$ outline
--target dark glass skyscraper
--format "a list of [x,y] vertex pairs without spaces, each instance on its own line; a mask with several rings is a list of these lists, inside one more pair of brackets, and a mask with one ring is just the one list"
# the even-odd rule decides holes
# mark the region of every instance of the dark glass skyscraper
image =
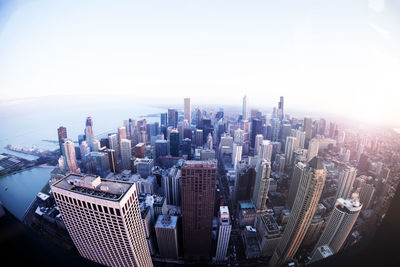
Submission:
[[170,152],[171,156],[176,157],[180,156],[179,155],[179,132],[177,131],[172,131],[170,134]]
[[262,121],[259,119],[254,119],[252,120],[251,129],[251,136],[250,134],[251,147],[255,148],[254,147],[255,143],[255,136],[258,134],[262,134]]
[[216,161],[186,161],[181,169],[181,186],[183,242],[184,258],[196,260],[208,260],[210,256],[212,233],[212,223],[214,212],[214,206],[216,186],[216,178],[217,174]]

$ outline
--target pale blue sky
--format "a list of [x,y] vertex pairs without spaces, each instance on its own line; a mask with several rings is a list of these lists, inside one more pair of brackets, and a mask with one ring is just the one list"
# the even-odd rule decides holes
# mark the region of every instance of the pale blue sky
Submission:
[[0,1],[0,100],[25,97],[68,94],[77,95],[101,95],[116,94],[141,97],[176,98],[189,96],[198,102],[241,104],[241,99],[246,92],[251,105],[276,105],[280,95],[284,95],[286,104],[293,108],[333,113],[370,121],[382,120],[400,125],[400,110],[398,102],[400,98],[400,1],[393,0],[325,1],[319,0],[305,1],[50,1]]

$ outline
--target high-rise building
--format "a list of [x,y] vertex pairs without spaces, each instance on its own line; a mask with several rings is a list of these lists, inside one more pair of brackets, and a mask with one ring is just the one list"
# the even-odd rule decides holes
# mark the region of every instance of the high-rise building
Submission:
[[66,127],[60,126],[58,129],[58,139],[60,150],[60,152],[63,156],[64,155],[63,148],[63,144],[65,140],[66,138],[67,140],[67,131]]
[[320,235],[321,234],[326,222],[324,220],[320,215],[315,215],[313,218],[309,227],[303,241],[302,246],[307,247],[315,244],[317,241]]
[[179,157],[179,132],[176,130],[172,130],[170,134],[170,155],[174,157]]
[[280,126],[280,120],[276,118],[272,118],[274,119],[271,119],[271,131],[272,129],[271,137],[271,141],[277,141],[279,140]]
[[80,151],[82,163],[85,164],[86,162],[86,158],[89,154],[90,152],[90,148],[87,143],[86,141],[82,141],[82,142],[79,147],[80,147]]
[[184,120],[185,118],[188,122],[189,124],[189,128],[191,124],[191,103],[190,98],[184,98]]
[[294,145],[296,141],[296,137],[288,136],[286,140],[285,152],[286,164],[287,167],[291,167],[292,165],[293,159]]
[[118,139],[121,140],[123,139],[127,139],[127,131],[125,126],[122,126],[118,128]]
[[178,218],[177,216],[163,215],[159,215],[155,224],[155,229],[157,240],[158,247],[160,252],[160,256],[164,258],[174,259],[178,258],[179,251],[178,240],[178,229],[177,231]]
[[278,116],[281,121],[283,120],[284,116],[284,97],[282,96],[280,96],[280,100],[278,104]]
[[288,196],[287,204],[289,209],[291,210],[293,206],[300,183],[300,181],[306,169],[306,165],[302,162],[298,162],[294,167],[292,174],[292,178],[291,178]]
[[248,100],[246,94],[243,98],[242,116],[242,120],[248,120],[249,118],[249,113]]
[[161,126],[165,126],[166,127],[168,126],[167,121],[167,113],[161,113],[160,116],[160,122]]
[[325,136],[326,124],[326,120],[322,118],[321,118],[318,124],[318,134],[324,136]]
[[234,132],[234,141],[235,143],[243,145],[244,139],[244,130],[240,129],[236,129]]
[[373,198],[375,193],[375,189],[373,185],[371,184],[363,184],[361,187],[359,196],[361,204],[363,205],[362,210],[371,208]]
[[261,143],[263,142],[263,135],[261,134],[257,134],[255,137],[254,153],[254,155],[258,155]]
[[260,241],[259,243],[262,256],[271,256],[276,248],[282,236],[282,234],[277,223],[272,215],[268,214],[261,214],[256,217],[254,226],[257,230],[259,234]]
[[177,128],[178,122],[178,111],[175,109],[168,109],[168,127],[170,127]]
[[233,143],[232,161],[232,164],[235,170],[237,169],[237,166],[240,161],[241,161],[242,157],[242,145],[236,144],[238,143]]
[[75,173],[77,172],[79,173],[80,171],[77,165],[75,151],[75,147],[73,141],[67,139],[64,141],[64,145],[65,157],[67,165],[70,171],[71,172]]
[[307,164],[306,169],[300,180],[300,184],[288,222],[286,226],[281,240],[270,261],[269,266],[273,267],[278,266],[291,260],[296,253],[307,231],[313,217],[322,192],[326,177],[326,169],[320,158],[316,157]]
[[181,198],[183,241],[184,258],[198,260],[208,260],[210,256],[212,223],[214,211],[214,206],[216,187],[216,180],[217,170],[216,161],[186,161],[181,169]]
[[329,218],[326,226],[320,238],[315,247],[317,248],[323,245],[328,245],[331,249],[333,253],[337,253],[341,248],[347,237],[351,231],[354,224],[361,210],[362,206],[358,200],[358,195],[354,198],[350,199],[345,199],[341,198],[337,199],[334,210],[332,212]]
[[255,141],[256,137],[258,134],[262,135],[262,121],[260,119],[256,119],[256,118],[252,120],[251,127],[250,139],[251,143],[251,147],[254,148],[255,148]]
[[308,162],[314,158],[314,157],[318,156],[319,144],[319,143],[318,139],[314,138],[315,139],[311,139],[311,142],[310,140],[307,152],[307,162]]
[[267,160],[261,159],[257,165],[255,182],[253,195],[252,200],[255,207],[257,211],[262,212],[260,211],[265,211],[267,208],[267,203],[268,191],[270,183],[270,178],[271,166],[270,162],[266,161]]
[[55,182],[51,187],[52,192],[63,219],[65,225],[75,245],[81,256],[95,262],[108,266],[152,266],[152,262],[146,241],[144,228],[139,207],[138,196],[135,184],[131,183],[101,179],[97,176],[86,175],[84,176],[71,174]]
[[304,118],[303,129],[303,130],[305,133],[305,148],[309,149],[308,148],[308,146],[310,139],[311,141],[312,135],[312,119],[310,118]]
[[259,159],[264,159],[267,161],[272,161],[272,156],[273,146],[269,140],[263,140],[260,145],[259,153],[258,154]]
[[162,180],[162,187],[164,195],[166,196],[167,204],[179,206],[181,202],[181,187],[180,183],[181,179],[181,171],[179,167],[173,166],[167,175],[163,175]]
[[117,158],[119,159],[121,157],[120,148],[118,141],[118,139],[117,134],[113,133],[108,135],[109,145],[110,149],[113,149],[115,151],[116,157]]
[[345,199],[349,198],[353,187],[353,184],[355,180],[357,172],[357,169],[353,167],[345,166],[340,172],[338,182],[338,187],[336,195],[336,199],[340,198],[344,198]]
[[247,166],[240,167],[237,174],[237,178],[235,179],[234,188],[234,194],[233,199],[236,204],[239,201],[248,201],[252,199],[252,198],[256,176],[256,172],[254,168],[250,166],[246,165]]
[[337,124],[333,122],[330,122],[329,133],[329,137],[331,138],[335,138],[335,133],[337,129]]
[[93,142],[94,140],[93,125],[93,121],[91,116],[89,116],[88,118],[87,116],[86,122],[85,133],[86,141],[91,149],[92,149]]
[[117,172],[118,168],[117,170],[117,162],[116,153],[114,149],[107,149],[108,157],[109,161],[110,171],[114,173]]
[[121,139],[120,143],[121,151],[121,157],[122,165],[123,169],[129,170],[130,168],[130,159],[132,156],[131,141],[127,139]]
[[199,129],[196,129],[195,134],[195,140],[196,146],[201,147],[203,146],[203,130]]
[[231,223],[228,206],[220,206],[220,210],[218,216],[218,237],[216,253],[216,254],[215,258],[217,262],[225,261],[227,252],[230,236],[232,224]]
[[89,171],[91,174],[95,174],[100,176],[105,177],[109,174],[110,170],[109,160],[108,158],[108,154],[103,152],[97,152],[91,151],[87,157],[87,164],[89,167]]
[[165,140],[157,140],[155,143],[155,154],[157,160],[160,157],[168,155],[168,142]]

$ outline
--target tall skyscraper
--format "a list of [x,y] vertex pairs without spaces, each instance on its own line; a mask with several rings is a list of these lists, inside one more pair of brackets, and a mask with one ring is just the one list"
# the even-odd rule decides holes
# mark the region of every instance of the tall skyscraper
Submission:
[[94,138],[93,127],[93,121],[91,116],[88,116],[86,120],[86,124],[85,131],[86,141],[91,149],[92,149],[93,145]]
[[308,146],[310,139],[311,141],[312,135],[312,119],[310,118],[304,118],[303,129],[303,130],[305,133],[305,148],[309,149],[308,148]]
[[116,157],[116,158],[120,158],[121,154],[120,153],[120,146],[118,142],[118,139],[117,134],[113,133],[108,135],[109,145],[110,149],[113,149],[115,151]]
[[261,143],[262,143],[263,139],[263,135],[261,134],[257,134],[255,137],[254,153],[254,155],[258,155]]
[[178,122],[178,111],[175,109],[168,109],[168,127],[170,127],[177,128]]
[[76,162],[75,147],[73,141],[66,139],[64,142],[64,147],[66,162],[68,167],[70,171],[74,173],[78,172],[78,173],[80,172]]
[[114,173],[117,172],[117,162],[116,153],[114,149],[107,149],[108,157],[109,161],[110,171]]
[[229,242],[231,230],[231,224],[228,206],[220,206],[220,210],[218,216],[218,239],[217,243],[216,256],[215,258],[217,262],[223,261],[225,260]]
[[341,248],[343,244],[348,236],[361,210],[362,206],[358,200],[358,195],[354,198],[350,199],[345,199],[341,198],[337,199],[334,210],[333,210],[325,228],[319,240],[315,246],[315,249],[323,245],[328,245],[331,249],[333,253],[337,253]]
[[157,240],[157,242],[161,257],[166,258],[173,259],[177,259],[179,251],[178,240],[178,231],[177,227],[178,221],[178,216],[163,215],[159,215],[155,224],[155,229]]
[[157,140],[155,143],[155,154],[157,160],[159,157],[168,155],[168,142],[165,140]]
[[81,256],[95,262],[108,266],[153,266],[146,240],[144,227],[141,216],[135,183],[124,182],[108,180],[104,180],[97,176],[86,175],[84,176],[71,174],[55,182],[51,187],[55,200],[62,216],[63,221],[75,245]]
[[248,100],[246,94],[243,98],[243,105],[242,109],[243,107],[242,114],[242,120],[247,120],[249,119]]
[[250,166],[243,166],[245,167],[241,167],[238,171],[237,178],[235,179],[234,190],[234,197],[233,201],[236,203],[239,201],[248,201],[252,199],[252,198],[256,176],[256,172],[254,168]]
[[293,162],[293,158],[294,146],[296,141],[296,137],[289,136],[286,138],[285,155],[286,161],[286,165],[287,167],[291,167]]
[[252,200],[255,207],[257,211],[265,211],[267,208],[267,201],[268,193],[270,182],[270,178],[271,166],[270,162],[265,161],[267,160],[262,159],[257,165],[255,182],[253,196]]
[[122,126],[118,128],[118,139],[121,140],[123,139],[127,139],[127,131],[125,126]]
[[280,100],[278,104],[278,115],[280,120],[282,121],[284,117],[284,97],[282,96],[280,96]]
[[186,161],[181,169],[181,194],[182,198],[181,202],[182,216],[183,242],[184,258],[198,260],[208,260],[210,256],[212,223],[214,211],[214,206],[216,187],[216,180],[217,172],[216,161]]
[[341,198],[342,198],[346,199],[350,197],[351,191],[353,187],[353,184],[355,180],[357,172],[357,169],[353,167],[345,166],[340,172],[338,182],[338,187],[336,197],[336,199]]
[[288,196],[287,204],[289,209],[291,210],[293,206],[297,192],[298,188],[299,190],[300,181],[306,168],[305,169],[306,165],[304,163],[300,162],[298,162],[294,167],[292,174],[292,178],[291,178]]
[[161,113],[160,116],[160,122],[161,126],[165,126],[166,127],[168,126],[167,121],[167,113]]
[[272,161],[272,156],[273,146],[269,140],[263,140],[260,145],[260,150],[258,154],[259,159],[264,159],[267,161]]
[[170,152],[171,156],[175,157],[179,157],[179,132],[176,130],[172,130],[170,134]]
[[307,152],[307,162],[308,162],[314,158],[314,157],[318,156],[319,144],[319,143],[318,139],[313,138],[309,143],[308,149]]
[[241,161],[242,157],[242,145],[240,145],[236,143],[233,144],[232,160],[232,164],[235,170],[237,169],[237,166],[240,161]]
[[320,158],[316,157],[307,164],[306,169],[300,180],[300,184],[288,222],[286,226],[281,240],[270,261],[269,266],[273,267],[278,266],[291,260],[297,251],[307,231],[313,217],[322,192],[326,177],[326,169]]
[[188,122],[189,124],[189,128],[191,124],[191,103],[190,98],[184,98],[184,117]]
[[63,144],[65,140],[66,138],[67,140],[67,131],[66,127],[60,126],[58,129],[58,138],[60,150],[60,152],[63,156],[64,155],[63,148]]
[[262,135],[262,121],[260,119],[256,119],[256,118],[252,120],[251,127],[250,139],[251,143],[251,147],[255,148],[255,139],[258,134]]
[[363,206],[362,209],[367,209],[371,208],[373,198],[375,193],[375,189],[373,185],[371,184],[363,184],[361,187],[359,197],[360,197],[360,201]]
[[123,169],[129,170],[130,168],[130,159],[132,156],[131,141],[127,139],[121,139],[120,143],[121,151],[121,157],[122,165]]

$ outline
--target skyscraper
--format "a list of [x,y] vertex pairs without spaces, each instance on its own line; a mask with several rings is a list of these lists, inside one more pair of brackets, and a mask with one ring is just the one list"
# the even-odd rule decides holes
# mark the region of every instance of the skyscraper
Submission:
[[366,184],[364,183],[361,187],[359,197],[360,197],[360,201],[363,206],[362,209],[369,209],[371,206],[373,198],[375,193],[375,189],[373,185],[371,184]]
[[217,243],[216,256],[215,258],[217,262],[223,261],[225,260],[229,242],[231,230],[231,224],[228,206],[220,206],[220,208],[218,216],[218,239]]
[[249,119],[248,100],[246,94],[243,98],[242,116],[242,120],[247,120]]
[[303,129],[303,130],[305,133],[305,148],[308,148],[309,141],[311,140],[312,136],[312,119],[310,118],[304,118]]
[[161,113],[160,116],[160,122],[161,126],[165,126],[165,127],[169,126],[167,124],[167,113]]
[[337,199],[334,210],[333,210],[325,228],[319,240],[315,246],[315,250],[319,247],[323,245],[328,245],[331,249],[333,253],[337,253],[341,248],[346,239],[350,232],[361,210],[362,206],[358,200],[358,195],[354,198],[350,199],[345,199],[341,198]]
[[282,96],[280,96],[280,100],[278,104],[278,115],[280,120],[282,121],[284,117],[284,97]]
[[287,167],[291,167],[292,165],[293,156],[295,141],[296,143],[296,137],[289,136],[286,138],[285,155],[286,161],[286,165]]
[[58,129],[58,138],[60,150],[60,152],[63,156],[64,155],[63,150],[63,144],[65,140],[67,137],[67,131],[66,127],[60,126]]
[[178,216],[163,215],[159,215],[155,224],[155,229],[157,240],[157,242],[161,257],[168,258],[177,259],[179,250],[178,243],[178,228],[177,230]]
[[235,170],[237,169],[237,166],[240,161],[241,161],[242,157],[242,145],[240,145],[236,143],[233,144],[232,160],[232,164]]
[[123,139],[127,139],[127,131],[125,126],[122,126],[118,128],[118,139],[121,140]]
[[185,118],[188,122],[189,124],[189,128],[191,124],[191,107],[190,98],[184,98],[184,120]]
[[176,130],[172,130],[170,134],[170,152],[171,156],[175,157],[179,157],[179,132]]
[[254,155],[258,155],[261,143],[262,143],[263,139],[263,135],[261,134],[257,134],[255,137],[254,153]]
[[258,154],[259,159],[264,159],[268,161],[270,161],[272,160],[272,156],[273,146],[269,140],[263,140],[260,145],[260,150]]
[[262,121],[260,119],[256,119],[256,118],[252,120],[251,127],[250,139],[251,143],[251,147],[254,148],[255,148],[255,139],[258,134],[262,135]]
[[338,188],[337,190],[336,199],[341,198],[342,198],[346,199],[350,197],[351,191],[353,187],[353,183],[354,183],[357,172],[357,171],[358,170],[353,167],[345,166],[340,172],[338,182]]
[[168,109],[168,127],[170,127],[177,128],[178,122],[178,111],[175,109]]
[[315,157],[318,156],[319,144],[319,143],[318,139],[313,138],[309,143],[308,149],[307,152],[307,162],[311,160]]
[[270,162],[265,161],[267,160],[261,159],[257,165],[255,182],[253,196],[252,200],[255,207],[257,211],[265,211],[267,208],[267,201],[268,193],[270,182],[270,178],[271,166]]
[[155,154],[157,160],[159,157],[168,155],[168,142],[165,140],[157,140],[155,143]]
[[117,134],[113,133],[108,135],[109,145],[110,149],[113,149],[115,151],[116,157],[116,158],[120,158],[121,157],[120,150],[120,146],[119,146]]
[[326,169],[320,158],[316,157],[308,163],[305,171],[300,180],[300,184],[288,222],[286,226],[281,240],[270,261],[269,266],[273,267],[278,266],[291,260],[297,251],[307,231],[313,217],[320,197],[322,192],[326,177]]
[[186,161],[181,169],[181,197],[183,240],[184,257],[187,259],[208,260],[210,256],[212,223],[214,211],[214,206],[216,187],[216,176],[217,174],[216,161]]
[[254,168],[250,166],[243,166],[245,167],[241,167],[238,171],[237,178],[235,179],[234,190],[234,202],[236,203],[239,201],[244,200],[248,201],[252,199],[252,198],[256,176],[256,172]]
[[121,157],[122,165],[123,169],[129,170],[130,168],[130,159],[132,156],[131,141],[127,139],[121,139],[120,143],[121,149]]
[[76,162],[75,147],[73,141],[66,139],[64,142],[64,147],[66,162],[68,167],[70,171],[74,173],[78,172],[78,173],[80,172]]
[[292,174],[292,178],[291,178],[288,196],[287,204],[289,209],[291,210],[293,206],[297,192],[297,191],[299,188],[300,181],[306,168],[305,169],[306,165],[304,163],[300,162],[298,162],[294,167]]
[[84,176],[71,174],[55,182],[51,187],[52,192],[63,219],[63,221],[75,245],[81,256],[88,259],[107,266],[152,266],[152,262],[146,241],[144,228],[139,207],[138,196],[135,184],[120,181],[104,180],[97,176],[86,175]]
[[93,121],[91,116],[88,116],[86,120],[86,124],[85,131],[86,141],[91,149],[92,149],[94,139],[93,126]]

